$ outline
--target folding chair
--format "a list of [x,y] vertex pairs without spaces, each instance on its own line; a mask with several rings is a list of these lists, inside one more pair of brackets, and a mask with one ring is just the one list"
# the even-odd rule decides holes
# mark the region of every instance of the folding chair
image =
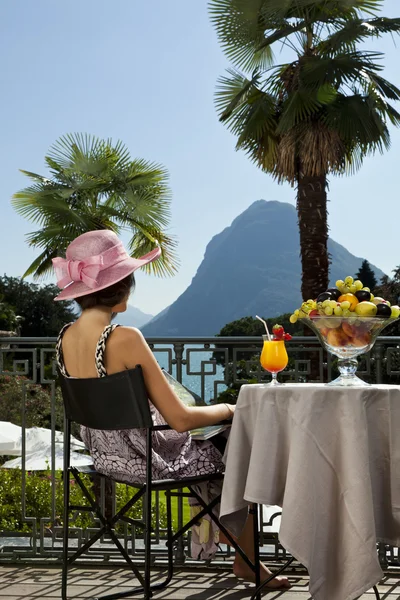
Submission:
[[[140,586],[124,592],[118,592],[102,596],[100,600],[113,600],[139,594],[146,600],[150,599],[155,591],[165,588],[172,579],[173,571],[173,545],[177,539],[206,514],[216,523],[250,567],[255,570],[253,564],[234,541],[229,533],[219,522],[212,510],[220,501],[219,495],[207,505],[193,487],[198,483],[222,479],[223,474],[217,473],[175,480],[152,480],[152,431],[171,429],[168,425],[158,426],[153,425],[148,398],[141,367],[139,365],[132,369],[100,378],[80,379],[68,378],[59,373],[65,411],[64,500],[64,524],[62,590],[62,599],[67,600],[68,567],[106,533],[109,536],[139,581]],[[78,469],[70,466],[70,439],[72,422],[94,429],[107,430],[116,430],[142,428],[146,430],[146,481],[128,484],[139,489],[115,515],[108,517],[104,515],[97,501],[85,486]],[[167,514],[167,549],[168,563],[167,576],[163,582],[150,585],[151,563],[151,505],[152,491],[165,491]],[[85,544],[71,554],[68,546],[69,530],[69,515],[70,511],[90,511],[96,515],[102,526]],[[202,508],[198,515],[173,535],[171,513],[171,498],[172,490],[178,490],[184,487],[188,488],[191,496],[195,497]],[[142,575],[121,543],[114,530],[118,521],[123,521],[133,525],[140,525],[144,531],[144,574]],[[90,506],[78,506],[70,504],[70,478],[71,474],[79,486]],[[143,522],[131,519],[125,515],[141,497],[143,500]],[[173,496],[180,495],[185,496],[184,492],[176,492]]]

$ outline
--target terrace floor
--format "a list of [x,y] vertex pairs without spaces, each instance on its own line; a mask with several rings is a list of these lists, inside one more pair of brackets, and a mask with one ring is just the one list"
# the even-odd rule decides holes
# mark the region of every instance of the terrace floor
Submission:
[[[249,584],[240,583],[226,570],[216,570],[196,568],[190,569],[177,570],[173,580],[167,589],[154,595],[154,599],[183,600],[244,600],[251,598],[253,587]],[[45,566],[0,564],[0,600],[51,600],[60,599],[60,580],[61,572],[59,568]],[[70,569],[70,581],[69,596],[70,600],[93,599],[108,593],[128,590],[132,585],[132,578],[127,570],[120,567],[108,568],[86,568],[78,567]],[[271,600],[309,600],[308,579],[303,573],[295,572],[293,576],[289,574],[292,585],[291,591],[283,592],[270,592],[262,597]],[[400,600],[400,576],[387,574],[379,587],[382,600]],[[362,596],[362,600],[374,600],[375,596],[372,590]],[[162,577],[163,571],[154,573],[154,580]],[[132,598],[139,598],[138,594]]]

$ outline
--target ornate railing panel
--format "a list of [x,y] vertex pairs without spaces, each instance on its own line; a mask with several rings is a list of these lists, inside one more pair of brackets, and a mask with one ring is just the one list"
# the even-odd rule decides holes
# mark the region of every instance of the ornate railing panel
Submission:
[[[10,476],[19,491],[20,514],[18,526],[11,524],[8,528],[0,506],[0,562],[44,558],[60,558],[62,525],[60,507],[62,492],[62,480],[55,468],[55,431],[63,427],[61,394],[56,384],[54,338],[3,338],[0,342],[0,420],[10,420],[22,425],[23,430],[35,423],[35,412],[40,404],[43,425],[52,430],[52,447],[48,472],[38,475],[37,496],[46,496],[40,506],[32,501],[32,482],[35,476],[27,471],[25,445],[23,440],[21,471]],[[265,381],[268,377],[263,371],[259,362],[262,341],[257,337],[183,338],[152,338],[147,339],[160,365],[200,396],[204,402],[217,401],[222,392],[227,399],[235,398],[242,383]],[[315,337],[294,337],[288,344],[289,366],[280,376],[281,380],[297,382],[314,381],[328,381],[335,377],[335,360],[325,354]],[[361,360],[359,373],[369,382],[400,384],[400,337],[379,337],[370,354]],[[276,534],[280,511],[262,510],[263,532],[260,538],[263,551],[273,560],[283,559],[285,552],[278,542]],[[154,499],[154,547],[159,550],[158,556],[163,558],[163,499],[158,494]],[[125,547],[138,556],[142,553],[141,530],[124,524],[119,532]],[[93,482],[105,508],[114,506],[123,490],[115,491],[115,487],[102,480]],[[95,521],[88,527],[81,523],[81,515],[74,515],[73,544],[81,546],[96,526]],[[89,554],[89,558],[103,561],[112,560],[115,556],[106,539],[102,539]],[[381,563],[399,564],[398,549],[380,545],[379,552]],[[176,550],[176,559],[183,562],[185,555],[190,558],[190,534],[187,540],[182,540]],[[177,500],[175,518],[177,526],[184,520],[185,506]],[[5,470],[0,470],[0,476],[4,476]]]

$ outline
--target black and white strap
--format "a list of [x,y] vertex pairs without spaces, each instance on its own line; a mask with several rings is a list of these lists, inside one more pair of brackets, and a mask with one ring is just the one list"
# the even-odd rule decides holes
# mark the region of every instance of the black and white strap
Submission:
[[62,347],[62,341],[65,331],[72,325],[72,321],[64,326],[61,330],[57,339],[55,350],[56,350],[56,358],[57,364],[61,372],[64,377],[69,377],[65,367],[63,354]]
[[95,363],[97,372],[99,377],[103,377],[107,376],[107,372],[104,363],[104,356],[106,345],[107,340],[110,335],[119,324],[113,324],[106,327],[100,337],[96,347],[95,356]]

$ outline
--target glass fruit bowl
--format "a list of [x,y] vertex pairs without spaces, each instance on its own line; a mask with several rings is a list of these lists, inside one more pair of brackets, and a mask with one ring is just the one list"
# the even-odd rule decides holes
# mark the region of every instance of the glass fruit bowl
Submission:
[[386,326],[395,322],[396,318],[370,317],[333,317],[315,316],[311,318],[300,318],[317,336],[323,347],[338,358],[338,368],[341,375],[327,385],[354,386],[367,386],[370,385],[355,375],[358,367],[357,357],[371,350],[379,334]]

